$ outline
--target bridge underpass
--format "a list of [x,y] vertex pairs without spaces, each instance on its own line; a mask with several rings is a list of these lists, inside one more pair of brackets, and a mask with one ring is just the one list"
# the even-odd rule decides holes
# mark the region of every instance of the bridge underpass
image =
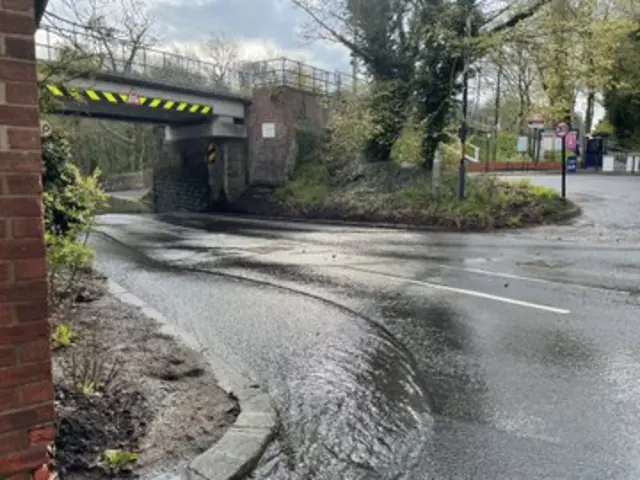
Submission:
[[45,86],[55,100],[54,112],[58,114],[156,125],[157,156],[153,164],[153,193],[154,207],[157,212],[182,211],[203,211],[214,208],[223,209],[226,202],[240,196],[247,187],[247,129],[245,122],[249,101],[246,97],[204,89],[174,85],[111,73],[97,73],[90,76],[75,78],[61,84],[49,83]]
[[157,158],[152,162],[155,211],[201,211],[224,205],[224,198],[243,211],[247,205],[263,205],[263,191],[283,184],[294,173],[298,152],[298,130],[301,124],[322,130],[328,121],[323,97],[355,91],[355,79],[349,74],[319,69],[301,62],[283,58],[243,63],[220,78],[216,64],[198,59],[129,44],[117,35],[108,38],[98,37],[93,29],[68,30],[44,27],[37,32],[36,56],[44,65],[71,64],[76,53],[80,62],[91,59],[91,74],[77,77],[59,84],[51,83],[46,87],[53,97],[59,100],[56,114],[151,124],[156,125]]

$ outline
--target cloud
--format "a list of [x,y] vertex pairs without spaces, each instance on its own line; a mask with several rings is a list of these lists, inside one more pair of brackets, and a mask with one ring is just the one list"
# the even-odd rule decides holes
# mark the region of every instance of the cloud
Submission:
[[[333,71],[349,71],[349,52],[343,47],[325,42],[311,42],[304,39],[299,33],[307,21],[306,17],[287,0],[74,0],[74,4],[82,12],[92,2],[97,2],[102,11],[114,13],[106,17],[116,23],[126,14],[119,6],[133,1],[142,3],[149,10],[136,13],[143,16],[147,13],[155,19],[154,29],[159,39],[158,49],[169,51],[177,50],[192,53],[201,58],[206,55],[201,46],[211,35],[224,34],[237,42],[241,60],[261,60],[266,58],[283,56],[310,64],[318,68]],[[50,11],[68,18],[73,16],[65,2],[70,0],[51,0]],[[41,33],[39,37],[41,43],[44,38]]]

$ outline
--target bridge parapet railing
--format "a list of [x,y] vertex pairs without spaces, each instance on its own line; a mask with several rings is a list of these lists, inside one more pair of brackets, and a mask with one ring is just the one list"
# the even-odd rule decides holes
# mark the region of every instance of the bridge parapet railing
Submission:
[[223,68],[219,65],[196,58],[139,45],[135,46],[129,42],[112,36],[105,38],[104,32],[97,33],[87,29],[68,30],[43,26],[36,36],[36,55],[38,60],[51,64],[67,63],[94,71],[111,72],[134,78],[142,78],[179,86],[206,88],[248,96],[253,89],[261,87],[288,86],[324,95],[335,95],[354,86],[354,81],[351,75],[342,72],[323,70],[304,63],[284,57],[254,62],[234,62],[233,68]]

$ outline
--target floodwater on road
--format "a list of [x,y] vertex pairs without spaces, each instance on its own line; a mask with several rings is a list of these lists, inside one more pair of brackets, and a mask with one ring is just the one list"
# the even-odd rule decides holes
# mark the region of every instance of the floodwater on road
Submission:
[[[191,215],[155,217],[109,216],[102,219],[100,229],[106,236],[94,237],[99,268],[201,341],[203,347],[228,360],[267,389],[281,417],[278,439],[266,452],[253,478],[294,479],[567,478],[638,478],[640,474],[640,289],[640,258],[632,229],[618,229],[633,202],[624,199],[617,210],[608,200],[620,184],[605,182],[601,188],[590,178],[584,194],[593,196],[583,219],[574,225],[491,235],[452,235],[258,221]],[[597,202],[616,214],[601,215]]]

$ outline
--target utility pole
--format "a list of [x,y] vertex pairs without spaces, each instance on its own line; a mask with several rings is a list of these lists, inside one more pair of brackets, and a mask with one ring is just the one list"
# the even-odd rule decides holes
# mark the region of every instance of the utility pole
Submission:
[[[467,43],[463,58],[464,65],[463,82],[462,115],[462,120],[459,135],[461,143],[461,156],[458,171],[458,198],[462,200],[465,196],[465,179],[466,173],[465,169],[466,153],[466,142],[468,131],[468,116],[469,70],[469,47]],[[465,36],[468,43],[471,33],[471,13],[468,9],[465,28]]]
[[493,163],[497,161],[497,147],[498,143],[497,138],[500,119],[501,91],[502,70],[502,66],[499,66],[497,74],[496,84],[495,99],[494,121],[493,124],[493,142],[491,155]]

